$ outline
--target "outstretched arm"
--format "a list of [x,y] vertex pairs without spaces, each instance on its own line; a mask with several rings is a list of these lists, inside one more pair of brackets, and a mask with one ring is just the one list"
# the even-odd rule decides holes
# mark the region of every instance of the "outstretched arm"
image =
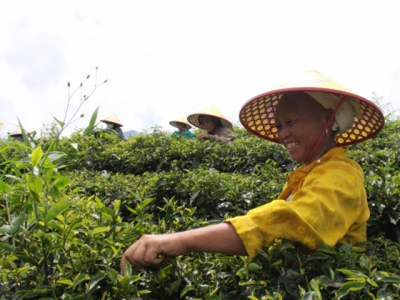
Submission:
[[160,235],[144,235],[127,249],[123,255],[120,265],[120,270],[123,275],[124,269],[127,262],[131,263],[136,269],[150,266],[158,264],[164,261],[168,257],[182,255],[192,252],[224,253],[234,255],[248,255],[242,241],[237,234],[231,223],[222,223],[219,224],[182,232]]

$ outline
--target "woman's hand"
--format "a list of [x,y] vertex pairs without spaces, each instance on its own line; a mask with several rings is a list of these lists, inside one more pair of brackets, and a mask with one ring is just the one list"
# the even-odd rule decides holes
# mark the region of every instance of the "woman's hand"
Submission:
[[197,135],[198,140],[199,139],[204,140],[208,140],[209,138],[209,134],[204,132],[203,132]]
[[232,225],[229,223],[218,224],[181,232],[159,235],[145,235],[127,249],[123,255],[120,265],[121,274],[124,274],[125,266],[127,262],[131,263],[135,269],[156,265],[165,261],[170,257],[174,257],[192,252],[224,253],[234,255],[247,255],[245,247],[242,241]]
[[125,266],[127,262],[131,263],[134,268],[138,269],[159,264],[165,261],[169,257],[174,257],[179,255],[186,254],[187,250],[181,239],[179,237],[179,233],[173,233],[175,234],[155,235],[144,235],[127,249],[123,255],[120,265],[121,274],[124,274]]

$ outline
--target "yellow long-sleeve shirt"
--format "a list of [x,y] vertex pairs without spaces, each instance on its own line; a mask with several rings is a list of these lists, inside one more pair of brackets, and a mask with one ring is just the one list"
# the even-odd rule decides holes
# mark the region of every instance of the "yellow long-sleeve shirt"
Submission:
[[257,250],[279,238],[286,239],[294,242],[298,242],[307,248],[313,250],[324,244],[333,246],[339,243],[349,242],[353,244],[366,241],[366,223],[370,215],[364,184],[364,176],[362,168],[353,160],[346,157],[346,150],[341,148],[333,148],[320,159],[306,167],[302,166],[294,171],[287,177],[287,181],[278,199],[249,211],[246,215],[228,219],[224,221],[231,223],[242,240],[250,257],[254,257],[258,254]]

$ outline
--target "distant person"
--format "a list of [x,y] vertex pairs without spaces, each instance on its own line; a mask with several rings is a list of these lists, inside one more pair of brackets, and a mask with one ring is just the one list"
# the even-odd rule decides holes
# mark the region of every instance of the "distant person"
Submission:
[[173,137],[178,137],[180,136],[186,139],[192,138],[196,138],[196,135],[192,132],[190,131],[191,127],[191,125],[187,122],[186,118],[182,116],[174,120],[170,121],[170,125],[174,127],[178,128],[178,131],[174,131],[171,135]]
[[[9,134],[10,138],[14,139],[12,140],[17,140],[23,142],[24,142],[24,140],[22,132],[20,128],[18,128],[13,131],[13,132]],[[31,131],[33,132],[26,132],[26,136],[32,141],[36,135],[36,131]]]
[[234,140],[235,137],[232,131],[232,125],[230,121],[222,115],[222,113],[214,106],[210,106],[196,113],[189,115],[188,118],[189,123],[199,128],[206,130],[208,132],[203,132],[197,135],[197,138],[203,140],[215,141],[228,143]]
[[239,114],[240,122],[251,133],[263,139],[280,144],[287,150],[292,160],[302,165],[287,175],[287,181],[277,199],[250,210],[244,215],[226,219],[221,223],[186,231],[155,235],[148,234],[143,235],[126,250],[122,257],[120,268],[123,274],[127,261],[136,268],[147,267],[167,261],[168,257],[174,257],[194,252],[223,253],[233,255],[246,255],[252,258],[259,254],[258,250],[278,239],[290,241],[306,253],[314,251],[322,245],[355,244],[367,241],[367,224],[370,214],[362,168],[357,162],[347,156],[346,146],[362,142],[377,135],[384,125],[384,116],[378,107],[370,101],[354,93],[314,70],[304,75],[274,89],[253,98],[244,104]]
[[121,128],[123,125],[116,115],[114,114],[100,120],[102,122],[106,124],[107,125],[107,129],[113,131],[111,132],[115,132],[117,136],[124,140],[126,139],[123,132],[122,132]]
[[10,139],[17,140],[22,142],[24,141],[22,133],[20,129],[21,128],[18,128],[16,129],[11,133],[8,135],[12,138]]

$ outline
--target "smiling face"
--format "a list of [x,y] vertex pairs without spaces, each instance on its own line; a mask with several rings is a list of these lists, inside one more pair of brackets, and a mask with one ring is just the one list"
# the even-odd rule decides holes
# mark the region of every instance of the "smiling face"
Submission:
[[199,122],[201,126],[203,126],[205,130],[207,130],[208,133],[215,133],[219,126],[218,125],[218,119],[215,118],[210,116],[200,116],[199,118]]
[[329,150],[336,146],[333,135],[328,136],[324,135],[320,143],[310,157],[308,157],[316,144],[322,132],[325,132],[325,127],[330,117],[331,111],[326,109],[318,102],[308,95],[302,92],[286,93],[279,101],[276,109],[275,120],[278,131],[278,140],[285,146],[293,160],[307,165],[319,158]]

